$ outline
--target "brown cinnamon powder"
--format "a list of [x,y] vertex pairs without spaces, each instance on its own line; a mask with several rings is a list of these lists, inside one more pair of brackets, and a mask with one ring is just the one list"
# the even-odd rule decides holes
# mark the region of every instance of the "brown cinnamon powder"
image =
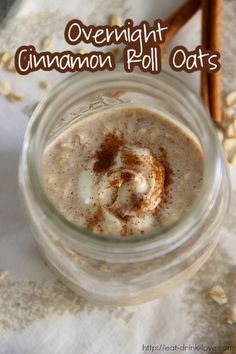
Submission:
[[[107,171],[113,164],[116,156],[121,147],[124,145],[124,138],[114,133],[108,133],[104,139],[95,155],[97,159],[93,167],[94,172],[99,173]],[[160,178],[163,178],[163,191],[161,197],[161,201],[157,208],[154,211],[153,215],[158,215],[160,210],[168,200],[169,191],[168,188],[172,181],[173,171],[169,166],[166,150],[162,147],[160,147],[160,153],[157,158],[163,167],[164,171],[163,175],[163,170],[159,173],[161,174]],[[142,214],[142,209],[147,205],[142,195],[138,193],[134,193],[131,197],[132,208],[141,218]],[[130,151],[125,149],[122,152],[122,159],[125,164],[131,167],[141,163],[140,158]],[[103,215],[102,211],[99,207],[94,217],[89,219],[86,226],[91,229],[96,226],[98,227],[103,219]],[[124,221],[128,221],[131,216],[124,215],[121,208],[112,211],[118,218]],[[122,183],[130,181],[132,178],[132,173],[126,171],[121,173]],[[116,179],[111,182],[111,186],[120,185],[120,179]],[[156,165],[157,170],[160,170],[160,164]]]
[[131,202],[132,208],[135,212],[136,211],[140,210],[144,203],[144,198],[142,194],[140,193],[133,193],[131,197]]
[[[98,206],[96,213],[91,217],[87,217],[87,228],[92,231],[94,227],[95,227],[99,228],[99,225],[103,222],[104,218],[103,211],[101,207],[102,206]],[[100,228],[100,232],[103,232],[102,228]]]
[[121,146],[124,145],[124,140],[123,136],[119,136],[116,134],[112,133],[108,133],[105,137],[103,142],[101,143],[100,148],[95,154],[96,160],[93,167],[94,172],[95,172],[99,173],[104,172],[110,168],[113,164],[116,156]]
[[165,170],[165,176],[164,185],[164,189],[166,190],[168,186],[172,183],[172,179],[174,175],[174,173],[172,169],[170,167],[168,161],[167,153],[165,149],[162,147],[160,147],[160,154],[158,158]]
[[122,159],[124,163],[125,164],[129,166],[138,165],[140,165],[141,162],[138,156],[132,153],[131,151],[124,149],[124,151],[122,153]]
[[[113,132],[107,134],[101,144],[99,150],[95,152],[96,161],[93,166],[93,169],[95,173],[109,172],[109,168],[111,168],[114,163],[115,158],[120,149],[125,143],[124,137]],[[157,172],[160,173],[160,178],[163,178],[163,191],[161,195],[161,202],[153,212],[152,214],[158,216],[160,211],[169,200],[169,185],[172,183],[173,171],[169,166],[167,152],[163,147],[160,147],[160,153],[156,158],[157,162],[156,167]],[[103,210],[99,206],[94,216],[87,219],[87,229],[92,230],[96,227],[102,233],[103,231],[101,225],[104,220]],[[131,197],[131,206],[138,216],[142,217],[144,213],[142,210],[148,202],[144,200],[142,194],[138,193],[134,193]],[[127,149],[123,149],[122,154],[122,159],[125,165],[131,167],[138,166],[141,162],[138,156],[137,156]],[[132,173],[128,171],[125,171],[121,173],[120,178],[116,179],[111,182],[111,187],[118,186],[122,183],[130,181],[133,177]],[[124,222],[128,222],[132,216],[124,215],[122,208],[115,208],[112,212],[121,220]],[[128,229],[128,225],[123,225],[121,236],[127,235]],[[160,170],[159,162],[163,168]]]
[[158,216],[158,215],[160,211],[165,205],[168,202],[170,202],[170,193],[169,187],[171,184],[173,180],[174,172],[170,167],[169,165],[168,158],[166,150],[162,147],[159,148],[160,153],[158,157],[159,160],[164,168],[165,172],[164,187],[161,197],[161,201],[160,203],[154,211],[153,215]]

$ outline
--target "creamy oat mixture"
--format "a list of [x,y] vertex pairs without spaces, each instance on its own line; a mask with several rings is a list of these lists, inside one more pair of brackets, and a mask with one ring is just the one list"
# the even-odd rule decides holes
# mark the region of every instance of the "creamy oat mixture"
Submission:
[[175,123],[153,111],[142,108],[131,108],[117,109],[79,121],[55,138],[47,147],[44,152],[42,161],[45,186],[49,197],[57,209],[70,221],[99,234],[128,236],[148,233],[159,227],[174,221],[191,206],[201,187],[203,172],[203,158],[199,147],[192,137]]

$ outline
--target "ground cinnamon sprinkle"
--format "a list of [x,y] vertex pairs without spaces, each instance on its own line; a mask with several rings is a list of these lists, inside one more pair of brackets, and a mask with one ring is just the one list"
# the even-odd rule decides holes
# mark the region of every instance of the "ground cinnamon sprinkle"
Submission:
[[122,208],[117,208],[119,209],[111,209],[114,214],[121,220],[125,222],[128,222],[131,218],[132,217],[128,215],[124,215]]
[[142,211],[139,209],[141,209],[142,206],[144,202],[144,198],[142,194],[140,193],[133,193],[131,197],[131,202],[132,208],[134,211],[138,211],[138,210]]
[[138,156],[137,156],[130,151],[124,149],[123,153],[122,154],[122,159],[124,163],[125,164],[129,166],[138,165],[141,163],[141,162]]
[[110,168],[113,164],[117,153],[122,145],[124,145],[124,138],[123,136],[119,136],[113,133],[108,133],[105,137],[103,142],[101,143],[100,148],[95,154],[96,160],[93,167],[94,172],[95,172],[99,173],[104,172]]
[[126,172],[122,171],[121,173],[121,177],[123,182],[128,182],[132,179],[133,175],[131,172],[125,171]]
[[121,236],[124,237],[130,236],[134,234],[133,233],[132,229],[127,226],[129,225],[124,224],[121,231]]
[[[122,162],[128,167],[135,170],[142,162],[138,156],[128,149],[124,147],[125,142],[124,137],[115,133],[108,133],[105,137],[98,150],[95,154],[96,160],[93,166],[94,173],[102,173],[106,172],[108,175],[113,172],[108,170],[113,166],[117,154],[122,147]],[[169,166],[167,152],[163,147],[160,147],[160,153],[156,158],[156,162],[154,165],[156,176],[160,181],[163,191],[161,195],[161,201],[158,206],[153,212],[153,215],[158,216],[159,213],[169,199],[169,188],[168,188],[172,181],[173,171]],[[149,201],[145,199],[141,193],[133,193],[130,198],[131,207],[138,217],[143,217],[145,213],[144,208],[148,206]],[[93,230],[95,226],[98,229],[104,220],[104,216],[102,208],[98,207],[94,216],[88,218],[87,223],[88,229]],[[119,186],[124,183],[129,182],[133,177],[133,173],[130,171],[121,171],[120,177],[111,181],[111,187]],[[131,216],[125,214],[121,207],[115,205],[109,209],[114,214],[121,220],[126,223],[130,220]],[[130,231],[127,224],[123,224],[121,232],[121,236],[127,235]],[[104,232],[101,228],[100,232]]]
[[[111,187],[119,186],[121,183],[128,182],[132,179],[133,175],[131,172],[126,171],[124,172],[122,171],[120,175],[120,178],[117,178],[111,181],[110,184]],[[108,171],[108,177],[112,172],[111,170],[110,174]]]
[[[87,226],[88,230],[93,230],[96,225],[97,228],[102,221],[103,223],[104,218],[103,211],[101,207],[99,205],[96,212],[92,217],[87,217]],[[103,232],[102,228],[98,231]]]
[[165,205],[166,203],[170,201],[169,188],[170,184],[172,183],[172,179],[174,175],[174,171],[170,168],[169,164],[166,150],[162,147],[159,148],[160,153],[158,157],[159,160],[164,168],[165,171],[164,188],[161,198],[161,202],[160,203],[154,211],[153,215],[159,216],[158,215],[160,211]]
[[172,182],[172,177],[174,176],[174,172],[170,167],[168,161],[167,154],[166,150],[162,147],[160,147],[159,150],[160,150],[160,154],[158,158],[165,170],[165,174],[164,187],[165,191],[166,189]]

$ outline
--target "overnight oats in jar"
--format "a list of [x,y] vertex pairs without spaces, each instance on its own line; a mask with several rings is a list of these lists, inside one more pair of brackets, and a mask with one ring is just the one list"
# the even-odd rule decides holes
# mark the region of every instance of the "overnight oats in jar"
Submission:
[[195,141],[181,129],[167,118],[153,111],[143,108],[129,107],[121,109],[114,107],[112,111],[102,112],[80,121],[62,133],[48,145],[43,154],[42,163],[44,184],[48,195],[54,205],[69,221],[82,226],[97,234],[105,234],[111,237],[122,236],[145,235],[172,221],[177,220],[183,212],[189,208],[201,189],[203,173],[203,157],[201,151]]
[[49,265],[68,286],[78,293],[96,302],[121,305],[130,305],[151,300],[165,293],[190,277],[202,266],[216,246],[218,239],[217,231],[227,211],[230,191],[227,167],[211,121],[199,99],[183,84],[168,74],[162,73],[157,76],[136,72],[129,74],[119,69],[114,72],[93,74],[75,75],[66,80],[51,92],[35,111],[26,132],[19,172],[19,183],[27,214],[38,244]]

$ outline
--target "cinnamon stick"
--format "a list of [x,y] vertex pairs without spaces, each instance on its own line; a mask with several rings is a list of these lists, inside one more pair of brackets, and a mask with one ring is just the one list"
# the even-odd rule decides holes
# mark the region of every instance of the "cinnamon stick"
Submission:
[[[209,50],[220,51],[221,43],[221,10],[222,4],[221,0],[203,0],[202,3],[202,44],[205,49]],[[213,120],[217,123],[219,123],[222,121],[221,100],[221,72],[219,72],[212,74],[205,72],[201,72],[201,94],[204,102],[208,108]]]
[[[210,88],[209,92],[210,108],[211,113],[213,118],[215,122],[220,123],[222,119],[221,91],[221,71],[217,71],[219,72],[210,75]],[[221,48],[221,22],[222,0],[213,0],[215,1],[210,1],[211,5],[211,28],[210,45],[210,49],[219,52]]]
[[160,45],[160,47],[164,48],[171,40],[180,29],[191,19],[200,8],[201,6],[201,0],[189,0],[185,3],[179,8],[168,18],[167,18],[165,22],[169,25],[169,29],[166,35],[165,42]]
[[[208,0],[203,0],[202,3],[202,38],[201,43],[202,41],[202,45],[205,49],[209,49],[210,45],[210,34],[209,30],[210,16],[210,1]],[[210,84],[209,79],[209,75],[207,71],[201,71],[201,95],[204,103],[210,114],[209,89],[210,91],[209,84]]]

